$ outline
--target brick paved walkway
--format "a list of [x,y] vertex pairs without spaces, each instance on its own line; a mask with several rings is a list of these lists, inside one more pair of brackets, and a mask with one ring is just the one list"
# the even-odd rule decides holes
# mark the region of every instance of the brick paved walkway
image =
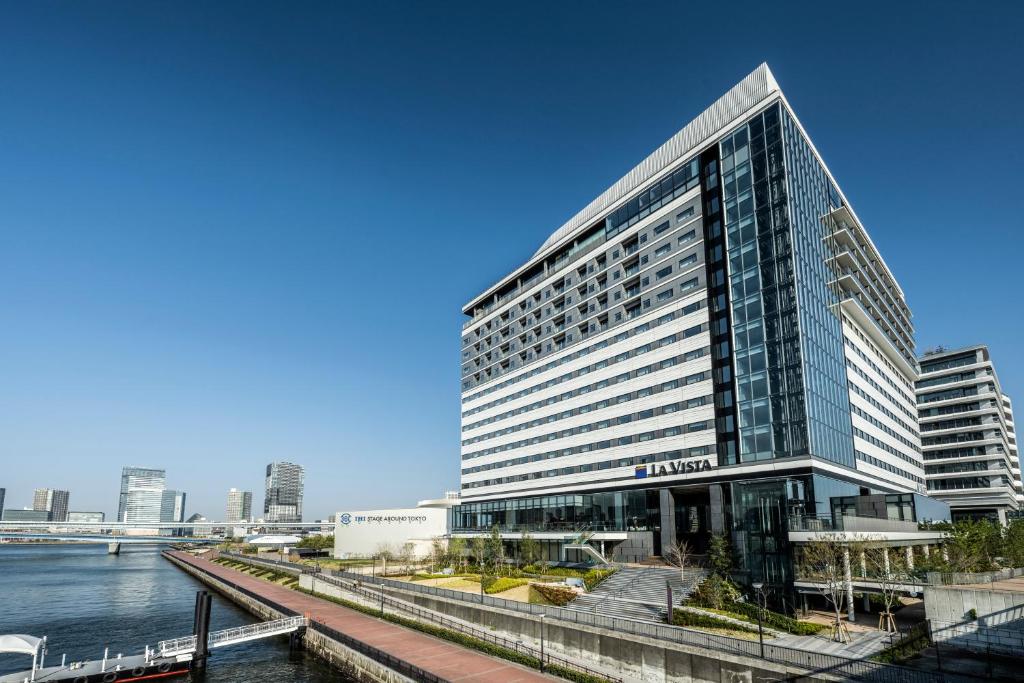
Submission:
[[366,644],[377,648],[451,682],[482,683],[505,683],[550,682],[555,679],[518,665],[485,655],[392,623],[380,620],[333,603],[298,592],[239,572],[187,553],[168,551],[176,559],[231,582],[299,613],[303,614]]

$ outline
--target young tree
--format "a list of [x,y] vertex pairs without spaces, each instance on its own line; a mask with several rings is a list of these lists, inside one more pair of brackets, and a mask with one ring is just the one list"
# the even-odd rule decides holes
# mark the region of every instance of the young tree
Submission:
[[410,574],[410,566],[415,556],[414,552],[415,548],[414,543],[408,542],[402,545],[400,550],[398,559],[403,564],[403,574]]
[[488,559],[488,563],[493,567],[495,573],[499,574],[504,565],[504,558],[505,556],[504,543],[501,537],[499,527],[495,524],[492,528],[491,533],[487,540],[486,547],[486,555]]
[[431,561],[431,573],[436,573],[439,568],[444,564],[446,557],[447,549],[443,540],[441,537],[436,537],[432,540],[430,557]]
[[681,581],[685,584],[685,570],[689,563],[692,553],[692,549],[689,543],[684,540],[679,540],[663,551],[663,559],[674,567],[679,568]]
[[1024,520],[1018,519],[1011,522],[1004,532],[1004,543],[1003,556],[1007,564],[1013,568],[1020,568],[1024,567]]
[[1002,555],[1003,538],[1000,527],[988,521],[966,521],[956,523],[946,538],[944,545],[948,558],[950,571],[967,573],[989,571],[996,568],[995,558]]
[[891,549],[881,543],[871,541],[863,549],[865,563],[869,578],[877,583],[882,595],[884,609],[879,618],[879,629],[888,632],[896,632],[896,626],[893,614],[893,608],[899,600],[900,587],[910,582],[912,577],[902,548]]
[[448,556],[453,566],[457,566],[464,569],[466,561],[465,554],[467,544],[465,539],[460,537],[451,537],[448,542]]
[[480,570],[481,574],[485,572],[487,544],[487,538],[481,535],[472,538],[470,544],[473,557]]
[[520,557],[523,564],[528,565],[534,564],[540,558],[540,545],[538,541],[532,537],[529,533],[524,531],[520,543]]
[[837,534],[818,534],[813,540],[800,546],[797,570],[799,578],[815,583],[815,589],[833,609],[835,621],[832,626],[832,638],[838,642],[849,642],[849,632],[842,618],[847,596],[847,579],[851,572],[850,561],[851,556],[859,556],[859,549],[850,548],[850,543],[844,540]]

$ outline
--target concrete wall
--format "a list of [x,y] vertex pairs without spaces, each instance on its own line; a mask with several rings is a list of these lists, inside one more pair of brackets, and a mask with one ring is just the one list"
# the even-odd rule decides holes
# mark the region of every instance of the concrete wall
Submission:
[[[573,659],[586,666],[591,664],[618,672],[622,678],[650,683],[676,683],[683,680],[692,683],[765,683],[799,678],[804,681],[833,680],[802,675],[803,670],[780,664],[718,652],[709,652],[696,647],[555,620],[547,619],[544,626],[545,643],[550,652]],[[537,641],[540,637],[541,622],[536,616],[427,595],[388,589],[388,594],[449,616],[469,622],[515,639],[527,638]],[[317,591],[341,596],[341,591],[318,583]]]
[[[927,586],[924,593],[926,616],[930,621],[934,640],[968,650],[1001,652],[1018,656],[1024,649],[1024,593],[992,590],[981,590],[954,586],[938,587]],[[972,619],[969,612],[973,609],[978,619]]]

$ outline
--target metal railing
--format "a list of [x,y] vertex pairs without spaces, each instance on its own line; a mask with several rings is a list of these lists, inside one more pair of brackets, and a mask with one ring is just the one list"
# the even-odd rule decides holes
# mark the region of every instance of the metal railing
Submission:
[[927,580],[929,584],[942,586],[959,585],[989,584],[1018,577],[1024,576],[1024,568],[1009,568],[990,572],[968,573],[949,573],[927,572]]
[[[758,641],[751,641],[664,624],[603,616],[598,614],[538,604],[527,603],[421,585],[414,583],[368,576],[351,572],[324,569],[318,580],[327,575],[460,602],[471,602],[530,615],[543,616],[563,621],[710,650],[757,658],[762,657]],[[901,666],[860,659],[855,659],[765,643],[764,658],[771,662],[800,667],[815,672],[822,672],[848,678],[865,679],[887,683],[944,683],[942,675]]]
[[[292,632],[306,625],[306,618],[299,616],[295,616],[281,619],[250,624],[212,632],[208,636],[207,642],[210,648],[220,647],[265,637]],[[194,651],[197,644],[197,637],[194,635],[161,641],[157,645],[156,649],[160,656],[167,657]]]
[[363,588],[359,581],[347,581],[331,576],[316,575],[317,580],[366,598],[376,603],[411,615],[416,618],[503,648],[519,654],[533,657],[547,665],[555,665],[605,679],[614,683],[620,683],[621,679],[611,676],[605,672],[594,670],[576,662],[527,645],[522,642],[509,639],[489,631],[479,629],[457,620],[450,619],[436,612]]

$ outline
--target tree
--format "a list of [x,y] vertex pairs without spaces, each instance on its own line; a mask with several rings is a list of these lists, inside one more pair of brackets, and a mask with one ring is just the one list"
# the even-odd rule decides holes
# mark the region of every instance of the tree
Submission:
[[835,620],[832,626],[832,637],[836,642],[849,642],[849,632],[842,619],[847,597],[847,581],[850,576],[850,555],[860,548],[836,534],[817,534],[814,539],[800,546],[797,567],[799,578],[815,584],[815,589],[833,609]]
[[882,599],[885,610],[879,617],[879,629],[889,632],[896,632],[896,626],[892,611],[898,601],[902,586],[913,580],[902,549],[896,549],[893,553],[885,544],[872,542],[867,544],[863,549],[865,565],[870,579],[877,583],[882,595]]
[[685,570],[689,563],[690,558],[692,554],[692,549],[688,542],[684,540],[678,540],[663,552],[663,559],[674,567],[679,568],[681,581],[685,584]]
[[296,545],[296,547],[314,549],[318,550],[333,549],[335,540],[334,535],[327,535],[317,534],[302,538]]
[[1024,568],[1024,520],[1018,519],[1012,521],[1006,529],[1004,533],[1003,552],[1002,554],[1009,567],[1016,568]]
[[495,573],[500,573],[500,569],[504,566],[504,560],[505,554],[504,545],[498,525],[492,527],[491,533],[486,542],[486,555],[488,562],[493,568]]
[[482,536],[476,536],[471,539],[471,551],[475,561],[480,570],[481,574],[485,571],[487,544],[487,538],[481,535]]
[[443,539],[440,537],[436,537],[432,540],[431,549],[431,573],[436,573],[437,569],[445,563],[447,552]]
[[733,569],[734,562],[731,544],[725,534],[714,534],[711,538],[708,550],[708,562],[713,573],[715,573],[723,577],[729,577]]
[[415,556],[414,552],[415,546],[412,542],[407,542],[401,546],[398,559],[402,564],[404,569],[403,573],[408,574],[410,565]]
[[465,568],[466,559],[465,554],[467,544],[465,539],[460,537],[451,537],[448,542],[448,557],[453,565]]
[[945,539],[944,547],[946,552],[950,571],[967,573],[990,571],[996,567],[995,558],[1002,554],[1003,539],[1000,527],[992,522],[983,521],[964,521],[956,523]]
[[523,564],[530,565],[534,564],[540,558],[540,543],[527,532],[524,531],[520,543],[520,557]]

